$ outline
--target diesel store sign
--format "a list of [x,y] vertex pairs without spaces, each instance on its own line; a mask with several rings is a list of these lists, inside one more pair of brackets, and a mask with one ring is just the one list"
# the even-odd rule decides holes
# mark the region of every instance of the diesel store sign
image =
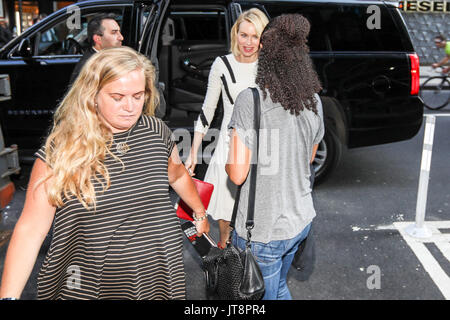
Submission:
[[450,1],[430,1],[425,0],[423,1],[399,1],[399,9],[408,12],[450,12]]

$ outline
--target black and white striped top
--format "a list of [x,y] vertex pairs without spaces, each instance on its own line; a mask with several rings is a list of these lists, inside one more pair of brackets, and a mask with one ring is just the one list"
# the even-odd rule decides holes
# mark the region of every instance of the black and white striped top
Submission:
[[[129,137],[127,143],[131,149],[121,157],[115,150],[115,143],[126,140],[130,131],[114,134],[113,153],[121,158],[125,166],[124,171],[121,163],[109,156],[104,160],[110,174],[111,187],[104,193],[97,192],[97,212],[88,212],[76,198],[65,200],[65,204],[56,211],[52,242],[38,276],[38,299],[185,299],[185,277],[182,253],[183,241],[180,225],[169,197],[168,168],[168,159],[175,144],[172,138],[170,129],[160,120],[154,117],[143,116]],[[43,147],[37,153],[38,157],[45,161],[45,151]],[[102,190],[100,183],[93,180],[96,191]]]

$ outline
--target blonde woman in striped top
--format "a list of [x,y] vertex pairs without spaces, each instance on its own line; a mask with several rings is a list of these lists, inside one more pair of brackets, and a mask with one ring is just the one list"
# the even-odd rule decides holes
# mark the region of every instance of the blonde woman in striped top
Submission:
[[148,59],[128,47],[102,50],[88,61],[55,113],[54,124],[45,144],[39,151],[31,175],[23,211],[12,236],[6,257],[0,292],[0,298],[18,299],[28,279],[43,241],[54,223],[52,243],[38,275],[38,299],[185,299],[185,277],[182,253],[182,232],[169,196],[169,184],[193,210],[197,219],[196,226],[199,234],[210,231],[204,208],[189,174],[180,159],[169,128],[160,120],[153,116],[158,97],[154,85],[155,71]]

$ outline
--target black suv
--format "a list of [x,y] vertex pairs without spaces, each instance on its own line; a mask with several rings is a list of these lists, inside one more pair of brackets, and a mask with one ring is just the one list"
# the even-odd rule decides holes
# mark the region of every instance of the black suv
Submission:
[[[409,139],[417,133],[422,124],[423,106],[417,95],[419,86],[419,63],[404,22],[398,9],[392,4],[379,1],[333,1],[325,0],[287,1],[195,0],[189,1],[169,0],[107,0],[81,2],[58,11],[27,30],[0,50],[0,105],[1,119],[7,144],[18,144],[22,160],[27,160],[40,145],[48,127],[55,107],[65,93],[71,72],[87,45],[87,21],[100,12],[116,12],[125,39],[123,44],[132,47],[146,55],[159,66],[159,82],[165,96],[165,113],[163,117],[172,129],[186,128],[191,131],[202,105],[206,89],[209,69],[215,57],[229,52],[229,30],[240,12],[253,7],[261,8],[271,18],[284,13],[301,13],[309,19],[311,26],[309,41],[312,58],[323,85],[322,97],[326,129],[326,134],[320,145],[315,164],[319,182],[336,167],[343,149],[380,144]],[[220,107],[218,110],[216,123],[220,123]],[[187,156],[187,150],[182,150],[182,157]]]

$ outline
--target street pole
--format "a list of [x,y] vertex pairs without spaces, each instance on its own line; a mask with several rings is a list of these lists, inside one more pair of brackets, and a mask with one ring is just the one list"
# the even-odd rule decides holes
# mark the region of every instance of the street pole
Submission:
[[19,30],[17,30],[17,35],[20,35],[22,32],[23,25],[23,21],[22,12],[23,14],[22,0],[20,0],[18,1],[19,9]]
[[436,118],[434,115],[426,115],[426,120],[421,164],[416,209],[416,219],[415,224],[406,227],[405,230],[410,236],[418,238],[429,238],[433,235],[431,232],[424,224],[426,209],[427,198],[429,178],[430,172],[431,160]]

